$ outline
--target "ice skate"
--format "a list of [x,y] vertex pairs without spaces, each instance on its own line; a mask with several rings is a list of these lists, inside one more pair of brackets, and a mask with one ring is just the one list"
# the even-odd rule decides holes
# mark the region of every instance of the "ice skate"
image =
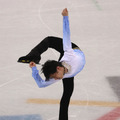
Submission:
[[24,63],[30,63],[32,61],[36,63],[37,64],[39,64],[39,62],[41,58],[40,56],[29,56],[25,55],[27,56],[20,57],[17,62]]

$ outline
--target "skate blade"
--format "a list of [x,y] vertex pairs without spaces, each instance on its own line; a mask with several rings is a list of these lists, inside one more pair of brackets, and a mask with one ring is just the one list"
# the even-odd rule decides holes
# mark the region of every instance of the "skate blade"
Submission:
[[23,63],[29,64],[31,62],[35,62],[36,64],[40,64],[38,62],[27,60],[19,60],[16,62]]

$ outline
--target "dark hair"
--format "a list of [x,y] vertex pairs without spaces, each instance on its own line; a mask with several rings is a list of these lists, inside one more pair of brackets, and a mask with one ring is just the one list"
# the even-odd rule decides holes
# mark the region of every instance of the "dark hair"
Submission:
[[57,68],[56,70],[57,66],[63,67],[64,66],[60,63],[62,62],[58,62],[54,60],[49,60],[45,62],[43,66],[42,64],[42,69],[41,70],[45,77],[46,77],[46,81],[49,80],[51,74],[55,74],[53,73],[57,72]]

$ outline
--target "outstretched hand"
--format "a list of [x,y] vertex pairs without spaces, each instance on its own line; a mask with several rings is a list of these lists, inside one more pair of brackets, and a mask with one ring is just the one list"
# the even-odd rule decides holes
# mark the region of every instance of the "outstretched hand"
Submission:
[[34,62],[30,62],[29,65],[31,68],[36,66],[36,63]]
[[66,7],[64,10],[63,8],[62,15],[64,16],[68,16],[68,11]]

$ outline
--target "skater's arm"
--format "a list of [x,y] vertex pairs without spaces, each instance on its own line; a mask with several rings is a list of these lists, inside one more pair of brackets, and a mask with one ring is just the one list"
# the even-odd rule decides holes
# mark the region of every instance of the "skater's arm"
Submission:
[[41,78],[39,74],[39,71],[38,71],[35,63],[34,62],[30,62],[29,66],[32,68],[32,76],[35,80],[38,86],[38,87],[43,88],[41,87],[46,87],[54,83],[55,82],[57,81],[52,80],[54,81],[46,81]]
[[63,17],[63,47],[64,51],[68,51],[72,49],[71,45],[70,34],[69,21],[67,8],[65,9],[64,9],[62,13]]
[[41,78],[39,74],[39,72],[36,67],[37,66],[33,67],[32,68],[32,76],[35,80],[38,86],[38,87],[43,88],[41,87],[46,87],[54,83],[56,81],[46,81]]

